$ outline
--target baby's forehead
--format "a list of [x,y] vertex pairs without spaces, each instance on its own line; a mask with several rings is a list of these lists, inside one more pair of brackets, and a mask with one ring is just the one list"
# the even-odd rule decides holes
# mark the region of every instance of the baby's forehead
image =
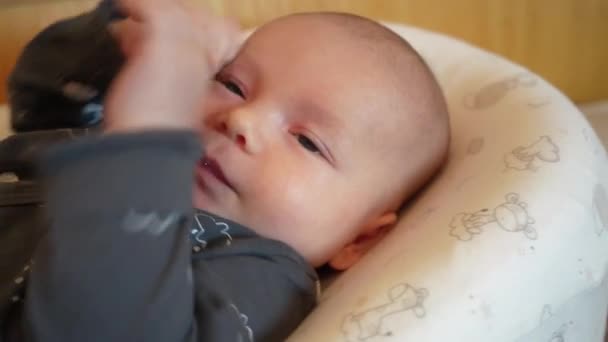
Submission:
[[[246,47],[250,47],[250,45],[278,45],[286,48],[305,49],[312,49],[319,53],[324,53],[330,51],[343,51],[345,47],[362,47],[363,35],[357,34],[362,29],[355,29],[360,25],[370,25],[367,19],[358,19],[353,23],[345,25],[335,18],[343,15],[323,13],[305,13],[301,14],[294,14],[276,19],[260,27],[247,37],[247,42]],[[370,53],[369,49],[359,51],[360,58]],[[370,22],[382,29],[384,29],[378,23]],[[317,45],[313,48],[311,44]]]
[[305,94],[311,102],[323,108],[333,121],[341,122],[347,139],[352,139],[351,147],[363,150],[372,145],[379,154],[400,145],[393,143],[413,126],[406,120],[412,106],[406,95],[414,90],[416,72],[421,66],[410,46],[398,36],[379,24],[364,18],[340,14],[305,14],[284,17],[263,26],[249,38],[245,51],[261,52],[255,58],[273,61],[269,65],[277,67],[276,59],[284,58],[287,63],[285,74],[298,75],[299,80],[289,79],[283,85],[296,87],[301,80],[310,89],[317,90]]
[[277,19],[261,27],[250,36],[245,45],[245,50],[256,50],[266,52],[261,58],[277,58],[277,53],[290,60],[293,67],[306,66],[303,62],[308,57],[312,57],[318,62],[328,62],[326,70],[319,70],[319,77],[323,77],[322,72],[327,72],[329,68],[341,69],[353,79],[361,75],[380,77],[400,77],[409,69],[414,70],[424,64],[413,48],[402,38],[386,27],[372,20],[354,15],[339,13],[314,13],[291,15]]

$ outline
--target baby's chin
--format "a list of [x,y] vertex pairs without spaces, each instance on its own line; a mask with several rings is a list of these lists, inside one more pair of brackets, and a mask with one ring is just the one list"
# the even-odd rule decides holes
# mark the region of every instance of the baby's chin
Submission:
[[221,205],[214,200],[216,199],[211,198],[206,194],[196,190],[195,188],[193,195],[193,208],[204,211],[232,220],[233,219],[227,216],[230,216],[228,210]]
[[193,204],[194,208],[219,216],[223,218],[237,223],[252,230],[261,237],[281,241],[297,251],[310,262],[306,256],[304,251],[300,250],[298,245],[294,239],[298,235],[281,229],[277,230],[276,228],[290,226],[287,222],[291,221],[292,217],[288,216],[274,217],[266,217],[263,223],[254,220],[259,220],[260,218],[253,219],[243,213],[234,201],[234,196],[223,192],[214,192],[203,186],[196,186],[193,192]]
[[240,215],[238,215],[238,211],[235,207],[234,196],[226,193],[209,191],[209,189],[202,188],[196,185],[193,191],[193,206],[195,209],[204,211],[221,217],[228,220],[233,221],[251,229],[248,223],[244,221]]
[[193,207],[197,209],[209,212],[228,219],[232,219],[231,211],[230,207],[234,204],[235,194],[224,184],[208,174],[201,176],[197,175],[192,194]]
[[205,192],[195,187],[193,194],[193,208],[204,211],[220,216],[225,216],[225,211],[219,203],[217,203],[217,199]]

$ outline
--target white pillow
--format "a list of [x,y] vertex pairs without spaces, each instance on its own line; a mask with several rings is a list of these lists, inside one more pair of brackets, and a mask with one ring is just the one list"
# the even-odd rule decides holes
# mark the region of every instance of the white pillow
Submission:
[[355,267],[342,275],[326,290],[319,306],[292,336],[289,341],[366,341],[455,341],[512,342],[603,341],[608,299],[608,164],[606,153],[593,130],[575,106],[561,93],[534,73],[497,56],[445,36],[389,23],[391,28],[406,38],[427,60],[445,91],[451,114],[453,137],[448,165],[442,173],[405,213],[392,233]]

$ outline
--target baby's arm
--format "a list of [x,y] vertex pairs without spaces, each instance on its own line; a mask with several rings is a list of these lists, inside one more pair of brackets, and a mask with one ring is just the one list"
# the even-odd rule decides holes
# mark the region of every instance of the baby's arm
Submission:
[[238,48],[238,30],[227,22],[199,10],[185,8],[176,0],[121,0],[123,10],[130,18],[113,26],[113,31],[127,57],[126,64],[111,85],[106,103],[104,128],[109,132],[139,131],[149,129],[196,129],[201,121],[201,110],[209,84],[221,67],[235,55]]
[[196,134],[184,131],[166,132],[161,131],[90,138],[64,146],[52,153],[43,164],[47,179],[46,199],[50,228],[37,249],[28,285],[24,314],[24,331],[30,341],[189,341],[195,339],[194,320],[194,288],[187,272],[190,266],[190,249],[188,237],[189,221],[192,213],[191,192],[193,182],[192,169],[201,152]]
[[194,164],[201,155],[198,137],[192,129],[200,119],[198,111],[208,84],[217,70],[234,51],[232,33],[218,19],[202,16],[194,17],[174,0],[122,0],[122,8],[133,20],[117,30],[119,37],[123,28],[139,29],[136,43],[127,53],[127,63],[112,85],[106,104],[105,123],[106,135],[63,146],[50,155],[43,164],[47,182],[47,212],[51,221],[48,235],[44,237],[36,253],[27,292],[24,315],[24,328],[29,341],[193,341],[200,335],[193,320],[214,320],[195,310],[193,285],[189,277],[190,259],[186,219],[191,215]]

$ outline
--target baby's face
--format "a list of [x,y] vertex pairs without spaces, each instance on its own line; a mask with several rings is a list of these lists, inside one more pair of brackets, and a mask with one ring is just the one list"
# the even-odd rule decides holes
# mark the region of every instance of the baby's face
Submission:
[[207,158],[200,162],[196,171],[195,206],[247,225],[264,236],[286,242],[316,266],[325,262],[335,253],[358,235],[372,217],[383,214],[386,194],[391,191],[386,180],[391,177],[386,141],[389,135],[397,132],[394,123],[384,121],[378,111],[389,86],[375,80],[372,61],[354,55],[365,50],[344,42],[335,28],[325,27],[306,18],[292,18],[268,25],[250,37],[234,61],[219,73],[204,106],[205,120],[200,130]]

